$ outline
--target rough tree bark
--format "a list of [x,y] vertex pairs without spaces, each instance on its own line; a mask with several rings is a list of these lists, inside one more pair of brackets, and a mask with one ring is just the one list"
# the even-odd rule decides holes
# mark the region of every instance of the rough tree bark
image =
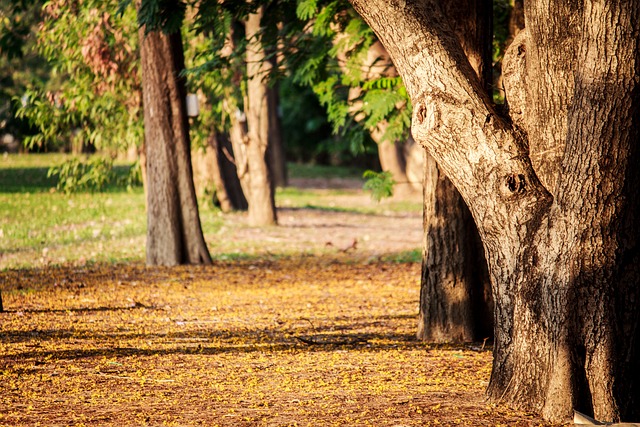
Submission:
[[[525,29],[516,39],[514,57],[524,65],[524,104],[503,118],[492,106],[437,1],[350,0],[384,43],[405,83],[415,108],[412,127],[415,140],[427,148],[461,193],[474,216],[487,256],[495,304],[494,359],[488,395],[540,413],[555,422],[569,419],[574,408],[603,420],[640,418],[640,337],[638,301],[640,294],[639,208],[640,192],[640,63],[640,0],[566,2],[558,0],[528,2],[525,6]],[[559,76],[568,83],[557,88]]]
[[147,176],[147,265],[210,264],[211,260],[202,232],[192,174],[188,128],[185,100],[186,93],[183,79],[179,74],[184,67],[183,49],[180,32],[169,35],[154,30],[145,35],[145,29],[141,28],[139,33],[141,49],[141,60]]
[[250,14],[245,24],[247,44],[246,58],[247,62],[247,95],[245,103],[248,130],[246,147],[247,171],[249,183],[248,188],[244,189],[249,205],[249,224],[255,226],[274,225],[277,221],[273,184],[268,166],[269,132],[269,112],[267,80],[271,65],[265,58],[265,50],[260,37],[261,20],[263,15],[263,7],[259,7],[255,13]]
[[[463,342],[483,340],[492,336],[493,322],[492,316],[493,304],[486,262],[479,236],[470,212],[459,193],[432,157],[427,152],[424,167],[424,204],[423,217],[424,235],[420,306],[417,337],[429,341],[444,342],[458,341]],[[492,80],[491,71],[492,8],[490,0],[441,1],[446,16],[453,25],[453,30],[482,85],[488,89]]]

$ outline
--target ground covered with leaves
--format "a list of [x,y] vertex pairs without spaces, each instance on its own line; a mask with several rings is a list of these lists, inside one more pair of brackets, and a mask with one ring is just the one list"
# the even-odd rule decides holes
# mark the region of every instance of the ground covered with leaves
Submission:
[[286,257],[258,260],[218,261],[211,267],[150,268],[138,263],[53,266],[24,270],[7,270],[0,275],[5,312],[0,314],[0,425],[77,425],[335,426],[421,426],[444,425],[487,426],[545,426],[538,418],[485,402],[483,393],[490,375],[491,351],[481,343],[456,346],[426,344],[414,339],[419,292],[419,264],[375,261],[354,263],[337,251],[335,255]]

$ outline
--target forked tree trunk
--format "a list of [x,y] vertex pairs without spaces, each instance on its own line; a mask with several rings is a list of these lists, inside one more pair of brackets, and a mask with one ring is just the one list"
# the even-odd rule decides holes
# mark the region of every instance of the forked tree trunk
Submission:
[[[516,59],[525,66],[523,105],[505,121],[493,108],[436,0],[352,0],[355,7],[373,28],[389,52],[405,82],[415,108],[412,129],[415,140],[427,148],[454,183],[469,206],[479,230],[487,256],[495,305],[494,363],[488,393],[492,398],[540,412],[550,420],[566,421],[574,408],[603,420],[640,419],[640,313],[638,309],[640,272],[640,193],[640,44],[640,0],[566,2],[562,1],[528,2],[525,11],[525,27]],[[569,86],[556,87],[561,76]]]
[[141,49],[141,59],[147,175],[147,265],[210,264],[211,259],[203,237],[192,175],[184,83],[180,73],[184,66],[183,50],[180,32],[169,35],[155,31],[145,34],[145,28],[139,30]]
[[249,205],[249,224],[255,226],[274,225],[277,221],[273,184],[268,166],[269,132],[269,112],[267,79],[271,66],[265,57],[265,51],[261,41],[260,29],[263,12],[263,6],[254,13],[250,14],[245,24],[247,44],[246,58],[247,62],[247,95],[245,103],[248,130],[246,152],[249,186],[245,192]]
[[[458,191],[428,152],[424,167],[424,202],[423,217],[424,235],[420,306],[418,328],[418,338],[429,341],[444,342],[460,342],[477,341],[493,337],[493,328],[491,287],[483,249],[471,214]],[[492,4],[491,0],[442,1],[446,16],[453,25],[454,32],[479,79],[487,89],[491,80],[491,51],[492,27],[491,22]]]

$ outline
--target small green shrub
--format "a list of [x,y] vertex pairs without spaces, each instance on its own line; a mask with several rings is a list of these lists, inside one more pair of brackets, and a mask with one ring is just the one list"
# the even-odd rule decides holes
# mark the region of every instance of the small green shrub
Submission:
[[58,166],[55,166],[49,169],[48,177],[54,176],[58,176],[57,190],[67,194],[83,191],[88,191],[93,192],[100,191],[104,191],[107,186],[115,180],[115,173],[113,167],[113,161],[109,158],[94,156],[85,162],[76,157],[70,159]]
[[363,186],[364,190],[371,191],[371,195],[372,199],[378,202],[384,198],[387,198],[393,196],[393,188],[395,183],[390,172],[386,171],[380,173],[370,170],[364,171],[363,177],[366,181]]

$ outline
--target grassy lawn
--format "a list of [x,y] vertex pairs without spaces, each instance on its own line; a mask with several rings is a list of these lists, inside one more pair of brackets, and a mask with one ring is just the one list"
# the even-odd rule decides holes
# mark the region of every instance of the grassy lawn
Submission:
[[[131,191],[113,186],[101,193],[79,193],[67,195],[55,191],[56,179],[47,176],[48,167],[61,163],[70,156],[62,154],[34,154],[30,155],[7,155],[0,157],[0,269],[63,264],[67,262],[118,262],[144,260],[146,217],[142,187]],[[347,212],[371,215],[421,211],[421,204],[417,201],[385,201],[376,204],[361,190],[356,188],[338,189],[295,188],[291,187],[277,190],[276,197],[278,208],[307,209],[323,212]],[[221,237],[228,236],[231,231],[247,227],[242,220],[244,213],[225,215],[204,201],[199,206],[204,234],[214,258],[227,259],[251,256],[256,252],[245,240],[224,241]],[[360,179],[362,171],[350,168],[290,164],[289,170],[291,177],[305,179],[333,177],[356,180]],[[284,253],[293,253],[296,249],[285,249]],[[407,256],[415,259],[415,252]]]

